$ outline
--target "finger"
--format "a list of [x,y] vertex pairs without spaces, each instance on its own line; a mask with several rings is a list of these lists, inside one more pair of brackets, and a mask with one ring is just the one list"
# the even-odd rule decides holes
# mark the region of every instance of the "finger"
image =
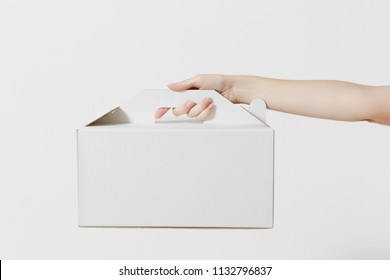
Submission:
[[208,107],[196,116],[196,118],[197,120],[202,122],[205,121],[210,112],[215,108],[215,104],[211,103]]
[[193,88],[199,89],[202,85],[203,79],[201,75],[196,75],[198,76],[195,76],[177,83],[168,84],[168,86],[171,90],[178,91],[182,91],[187,90]]
[[200,102],[196,105],[187,113],[188,117],[192,118],[197,116],[198,115],[204,110],[212,103],[212,99],[210,97],[206,97]]
[[177,107],[173,108],[172,112],[175,116],[179,116],[185,114],[187,114],[196,104],[196,103],[192,101],[188,101],[184,103]]
[[160,118],[169,111],[170,108],[162,107],[160,108],[158,108],[155,113],[154,115],[155,119],[159,119]]

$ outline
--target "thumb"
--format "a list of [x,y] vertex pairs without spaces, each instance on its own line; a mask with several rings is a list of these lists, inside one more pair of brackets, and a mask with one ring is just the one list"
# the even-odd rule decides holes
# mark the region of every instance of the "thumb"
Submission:
[[199,89],[202,85],[202,80],[200,76],[195,76],[188,79],[184,80],[180,82],[170,84],[166,85],[172,90],[177,91],[182,91],[194,88],[197,89]]

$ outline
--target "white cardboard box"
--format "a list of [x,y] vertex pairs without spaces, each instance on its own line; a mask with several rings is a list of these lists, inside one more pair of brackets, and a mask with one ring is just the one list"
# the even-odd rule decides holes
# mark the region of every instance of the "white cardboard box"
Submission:
[[[249,109],[235,105],[214,91],[188,91],[179,93],[166,90],[146,90],[137,95],[126,104],[107,113],[88,125],[79,129],[77,134],[78,148],[79,226],[136,227],[223,227],[246,228],[269,228],[273,226],[273,169],[274,133],[272,129],[260,120],[265,117],[265,104],[260,99],[252,103]],[[175,106],[187,100],[199,101],[206,96],[210,96],[216,105],[215,114],[203,123],[199,123],[184,117],[169,117],[157,122],[153,119],[153,112],[160,106]]]

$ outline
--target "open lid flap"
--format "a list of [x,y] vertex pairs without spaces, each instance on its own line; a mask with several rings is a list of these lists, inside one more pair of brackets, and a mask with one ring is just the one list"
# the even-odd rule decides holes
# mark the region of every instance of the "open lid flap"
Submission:
[[195,102],[199,102],[206,97],[212,98],[213,102],[216,106],[212,113],[208,117],[205,122],[209,124],[263,124],[258,118],[239,106],[236,106],[227,99],[215,91],[211,90],[191,90],[180,92],[176,92],[169,90],[145,90],[135,96],[128,102],[120,107],[126,115],[130,123],[143,124],[151,124],[155,123],[154,114],[157,109],[161,107],[175,107],[188,101],[191,100]]
[[92,125],[99,124],[101,120],[106,120],[104,119],[109,118],[109,116],[119,110],[121,109],[118,106],[112,107],[105,106],[104,108],[98,107],[94,107],[89,117],[87,118],[85,126],[88,126]]

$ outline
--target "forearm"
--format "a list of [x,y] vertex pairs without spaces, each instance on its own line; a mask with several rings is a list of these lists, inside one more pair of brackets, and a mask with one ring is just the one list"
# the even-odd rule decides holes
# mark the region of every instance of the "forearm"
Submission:
[[378,118],[383,119],[385,123],[389,121],[390,107],[390,96],[389,87],[376,87],[366,86],[348,82],[320,80],[316,81],[301,81],[273,79],[258,77],[252,77],[253,81],[258,86],[252,86],[248,96],[249,99],[260,98],[266,102],[268,108],[279,111],[313,117],[339,120],[354,121],[368,120],[378,122]]

